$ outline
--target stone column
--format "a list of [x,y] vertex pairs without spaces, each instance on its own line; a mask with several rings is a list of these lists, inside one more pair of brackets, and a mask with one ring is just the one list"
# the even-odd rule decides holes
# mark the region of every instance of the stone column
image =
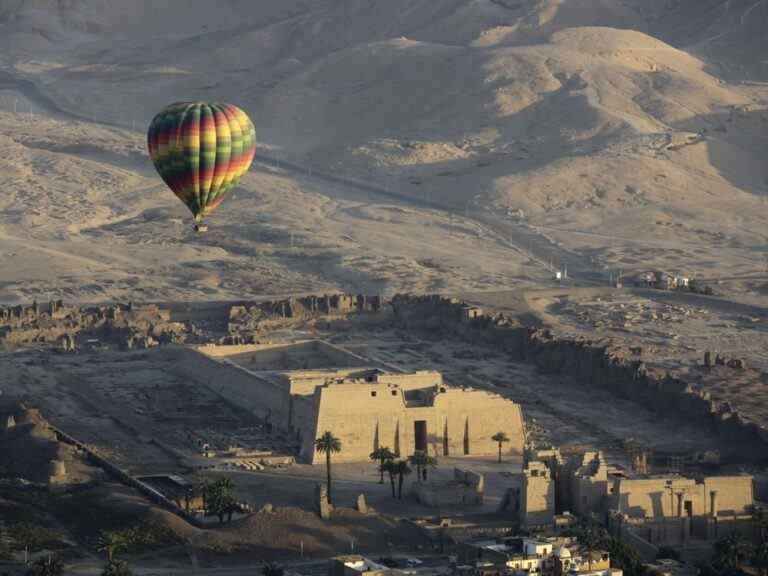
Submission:
[[718,505],[717,494],[718,494],[716,490],[711,490],[710,493],[710,515],[714,518],[716,518],[718,514]]

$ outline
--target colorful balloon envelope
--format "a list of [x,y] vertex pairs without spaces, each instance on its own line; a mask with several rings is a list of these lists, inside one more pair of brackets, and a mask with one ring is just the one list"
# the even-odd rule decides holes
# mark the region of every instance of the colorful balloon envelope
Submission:
[[155,116],[148,130],[148,143],[149,153],[156,169],[163,180],[179,199],[187,205],[194,217],[196,230],[205,230],[203,219],[214,211],[249,169],[255,155],[256,142],[254,126],[249,118],[240,108],[229,104],[198,102],[183,102],[170,105]]

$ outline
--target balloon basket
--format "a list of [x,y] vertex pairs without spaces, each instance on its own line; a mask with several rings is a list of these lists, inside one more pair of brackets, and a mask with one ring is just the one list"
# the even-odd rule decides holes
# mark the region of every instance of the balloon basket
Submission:
[[200,233],[204,233],[208,231],[208,226],[205,224],[195,224],[194,228],[195,232]]

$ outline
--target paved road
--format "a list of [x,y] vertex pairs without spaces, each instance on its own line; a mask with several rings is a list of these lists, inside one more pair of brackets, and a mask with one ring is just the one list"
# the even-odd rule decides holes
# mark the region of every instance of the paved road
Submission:
[[[144,576],[185,576],[191,574],[202,576],[246,576],[261,575],[264,562],[254,562],[224,567],[206,568],[178,565],[180,566],[160,568],[143,566],[139,564],[132,565],[133,574]],[[286,569],[304,576],[327,576],[329,559],[318,559],[306,560],[298,559],[279,563]],[[102,562],[88,562],[69,565],[66,574],[77,575],[100,575],[103,568]],[[420,568],[432,568],[446,565],[448,561],[447,556],[443,555],[418,555],[407,558],[417,558],[422,562]],[[390,556],[385,552],[378,554],[366,555],[375,561],[384,556]],[[398,555],[394,557],[403,565],[405,557]]]

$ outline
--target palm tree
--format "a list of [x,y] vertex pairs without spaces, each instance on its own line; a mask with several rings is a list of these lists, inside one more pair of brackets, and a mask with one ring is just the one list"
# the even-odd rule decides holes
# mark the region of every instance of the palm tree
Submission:
[[384,465],[386,461],[395,459],[395,454],[387,447],[379,447],[374,450],[368,457],[373,461],[379,461],[380,480],[379,484],[383,484],[384,480],[384,471],[385,473]]
[[263,566],[261,571],[263,576],[283,576],[285,571],[281,565],[274,562],[268,562]]
[[105,551],[107,555],[107,561],[112,562],[115,555],[119,552],[129,547],[129,540],[125,531],[108,531],[102,533],[100,550]]
[[490,438],[494,441],[498,443],[498,463],[502,463],[502,444],[511,441],[504,431],[500,431]]
[[595,551],[601,548],[607,548],[609,538],[605,529],[597,525],[592,521],[586,518],[582,518],[577,528],[578,540],[587,550],[587,558],[590,571],[592,566],[593,558],[592,556]]
[[398,498],[402,500],[402,488],[405,476],[411,474],[412,470],[408,464],[408,460],[399,460],[394,463],[395,467],[395,471],[398,477]]
[[64,572],[64,568],[63,563],[58,556],[48,555],[50,556],[38,558],[33,564],[28,573],[31,576],[61,576]]
[[327,486],[327,491],[328,503],[332,504],[331,479],[331,455],[340,452],[342,448],[342,442],[329,431],[325,431],[322,436],[316,439],[315,443],[316,451],[326,454]]
[[118,560],[110,560],[109,562],[102,572],[101,576],[133,576],[133,572],[127,562]]
[[434,468],[437,466],[437,462],[436,458],[430,456],[425,452],[419,450],[409,457],[409,461],[416,467],[417,473],[417,478],[420,483],[422,480],[426,481],[427,475],[427,468],[430,467]]
[[396,496],[395,482],[395,478],[397,475],[397,463],[391,459],[384,462],[382,466],[382,470],[388,474],[390,480],[392,492],[392,497],[395,498]]
[[202,507],[204,512],[207,513],[208,511],[208,507],[206,498],[209,490],[210,482],[207,478],[204,478],[198,475],[193,482],[193,495],[199,495],[202,500]]

